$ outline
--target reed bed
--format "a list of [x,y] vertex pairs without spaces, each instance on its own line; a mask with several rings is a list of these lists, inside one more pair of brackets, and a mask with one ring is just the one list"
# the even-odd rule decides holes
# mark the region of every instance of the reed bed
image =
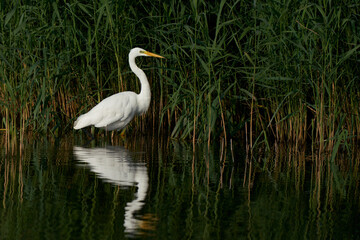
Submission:
[[287,0],[271,2],[235,0],[208,2],[203,0],[181,1],[94,1],[54,2],[44,1],[1,1],[0,6],[0,108],[0,130],[14,136],[23,136],[26,132],[59,136],[70,133],[75,118],[106,97],[116,92],[126,90],[139,91],[139,83],[129,69],[127,61],[128,52],[133,47],[138,46],[165,56],[168,61],[139,60],[150,81],[153,96],[151,106],[146,116],[137,118],[128,128],[132,129],[131,134],[138,133],[165,134],[175,138],[210,142],[218,138],[246,140],[251,149],[264,143],[267,149],[272,142],[294,142],[300,146],[308,142],[315,143],[318,149],[331,151],[339,144],[359,139],[360,124],[359,113],[359,78],[360,14],[360,4],[353,1],[295,1]]

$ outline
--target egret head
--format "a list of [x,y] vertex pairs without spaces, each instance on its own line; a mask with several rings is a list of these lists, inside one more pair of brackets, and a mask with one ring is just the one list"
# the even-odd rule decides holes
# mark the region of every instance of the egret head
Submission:
[[160,58],[165,58],[161,56],[147,51],[141,48],[136,47],[136,48],[131,49],[130,53],[129,54],[129,58],[131,57],[144,56],[148,56]]

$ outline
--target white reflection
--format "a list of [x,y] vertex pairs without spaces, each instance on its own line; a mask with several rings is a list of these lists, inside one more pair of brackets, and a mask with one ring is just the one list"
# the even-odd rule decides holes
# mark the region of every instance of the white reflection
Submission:
[[140,220],[134,217],[134,213],[143,207],[148,188],[148,175],[145,163],[138,162],[134,162],[129,151],[123,147],[87,148],[79,147],[75,146],[73,150],[75,158],[79,161],[86,164],[90,169],[93,172],[100,178],[107,182],[109,182],[119,186],[126,187],[137,186],[137,191],[135,195],[135,199],[127,204],[125,208],[125,216],[124,225],[126,233],[136,233],[136,230],[139,230],[141,222]]

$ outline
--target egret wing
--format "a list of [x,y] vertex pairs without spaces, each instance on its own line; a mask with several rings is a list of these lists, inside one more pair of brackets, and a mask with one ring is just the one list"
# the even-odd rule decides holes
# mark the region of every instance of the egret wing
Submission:
[[136,111],[136,94],[132,92],[123,92],[111,96],[105,99],[93,108],[89,113],[91,113],[96,121],[92,122],[94,126],[100,128],[104,128],[115,123],[127,122],[130,117],[132,119]]

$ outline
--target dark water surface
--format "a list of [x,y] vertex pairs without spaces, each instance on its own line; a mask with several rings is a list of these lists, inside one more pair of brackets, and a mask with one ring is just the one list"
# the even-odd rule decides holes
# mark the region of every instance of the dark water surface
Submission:
[[45,140],[29,141],[22,146],[17,144],[6,146],[4,139],[0,140],[0,239],[115,239],[138,238],[165,239],[360,239],[360,225],[357,220],[360,214],[358,165],[351,165],[345,172],[338,169],[339,175],[327,173],[326,169],[320,176],[309,161],[310,157],[285,149],[283,157],[275,154],[268,158],[264,156],[250,160],[248,165],[244,148],[240,146],[222,147],[221,143],[216,143],[208,150],[206,144],[197,145],[194,154],[191,144],[148,138],[141,138],[119,141],[113,144],[108,140],[93,142],[89,145],[84,146],[84,140],[68,138],[56,142]]

